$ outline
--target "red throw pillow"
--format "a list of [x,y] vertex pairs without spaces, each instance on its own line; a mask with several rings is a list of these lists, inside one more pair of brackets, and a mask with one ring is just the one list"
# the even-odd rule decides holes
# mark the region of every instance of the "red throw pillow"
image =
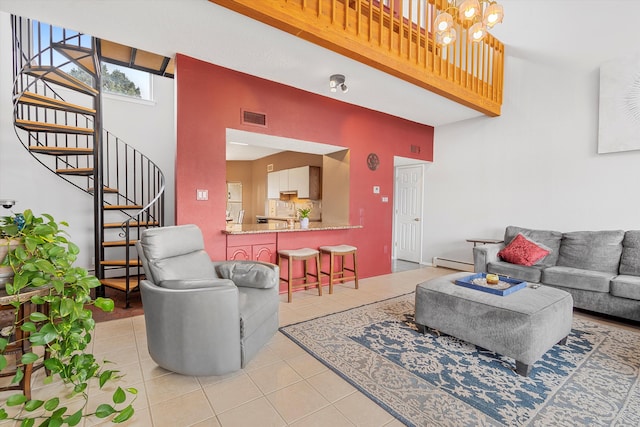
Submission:
[[519,265],[532,266],[550,253],[548,249],[526,238],[522,233],[518,233],[518,235],[504,248],[498,253],[499,257],[508,262]]

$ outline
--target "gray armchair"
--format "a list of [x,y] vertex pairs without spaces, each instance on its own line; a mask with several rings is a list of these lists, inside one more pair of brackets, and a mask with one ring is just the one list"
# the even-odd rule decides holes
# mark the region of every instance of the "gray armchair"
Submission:
[[278,292],[279,270],[276,265],[254,261],[234,261],[212,262],[204,249],[204,241],[200,230],[195,224],[148,229],[143,232],[137,245],[138,253],[146,274],[146,280],[141,281],[140,286],[146,325],[148,350],[153,360],[161,367],[180,374],[201,376],[220,375],[245,367],[248,362],[275,333],[279,327],[278,317],[279,301]]

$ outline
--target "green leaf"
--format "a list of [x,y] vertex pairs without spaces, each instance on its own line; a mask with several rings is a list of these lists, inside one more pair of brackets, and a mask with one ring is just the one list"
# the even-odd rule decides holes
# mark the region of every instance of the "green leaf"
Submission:
[[29,364],[33,363],[39,359],[38,355],[32,352],[22,354],[21,361],[24,365]]
[[0,354],[0,371],[4,369],[7,365],[7,361],[5,356],[3,355],[5,354]]
[[47,411],[52,411],[57,408],[57,407],[59,404],[59,398],[57,397],[55,397],[50,399],[45,402],[44,406]]
[[24,377],[24,373],[22,368],[20,367],[16,369],[15,374],[11,381],[11,384],[19,384],[22,380]]
[[126,394],[122,388],[118,387],[114,393],[112,398],[114,403],[116,404],[120,404],[126,401]]
[[[35,422],[35,419],[33,418],[25,418],[20,425],[20,427],[30,427],[34,426]],[[42,426],[44,423],[40,425]]]
[[98,418],[105,418],[112,414],[116,412],[116,411],[111,405],[107,404],[100,404],[96,410],[96,413],[95,413]]
[[114,309],[114,301],[108,298],[97,297],[95,301],[94,305],[102,310],[102,311],[107,312],[112,312]]
[[129,405],[120,412],[117,416],[113,418],[112,422],[115,423],[121,423],[128,420],[129,419],[134,415],[134,411],[133,406]]
[[40,400],[29,400],[29,401],[25,403],[24,408],[25,410],[30,412],[35,410],[41,407],[44,403],[44,401]]
[[70,299],[65,298],[61,301],[60,308],[60,316],[65,317],[69,316],[72,313],[75,306],[74,302]]
[[19,328],[23,331],[28,332],[36,332],[36,327],[35,323],[31,322],[26,322]]
[[36,305],[41,305],[45,303],[45,299],[41,296],[35,296],[31,297],[31,302]]
[[54,265],[49,261],[45,259],[35,259],[35,264],[39,270],[45,273],[51,274],[55,274],[56,273],[56,269]]
[[26,395],[22,394],[15,394],[10,396],[9,396],[6,401],[6,405],[9,406],[15,406],[20,405],[27,401]]
[[8,343],[8,340],[5,338],[0,338],[0,351],[4,351]]
[[106,370],[101,373],[101,374],[99,378],[99,387],[102,388],[107,382],[113,378],[114,374],[115,373],[111,370]]
[[60,360],[56,358],[49,358],[44,361],[44,366],[49,370],[54,373],[56,373],[61,372],[64,368],[64,367]]
[[79,424],[82,419],[82,410],[80,410],[68,417],[64,420],[68,425],[72,427],[78,424]]
[[38,312],[34,312],[30,314],[29,319],[33,322],[40,322],[48,320],[48,318],[45,314]]
[[5,409],[4,408],[0,408],[0,420],[3,420],[8,418],[8,415]]
[[138,391],[136,388],[135,388],[129,387],[131,388],[127,388],[126,391],[132,394],[137,395]]

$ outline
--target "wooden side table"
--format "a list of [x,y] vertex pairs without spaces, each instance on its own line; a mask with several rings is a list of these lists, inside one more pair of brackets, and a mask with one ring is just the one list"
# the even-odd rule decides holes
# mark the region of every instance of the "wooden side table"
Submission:
[[505,241],[501,239],[480,238],[470,238],[465,241],[473,243],[474,247],[478,244],[495,244],[502,243]]
[[[22,331],[20,327],[23,323],[25,318],[28,318],[31,313],[38,310],[38,306],[29,301],[34,296],[43,296],[49,293],[49,286],[47,286],[20,293],[19,295],[7,295],[5,288],[0,290],[0,311],[11,311],[14,317],[16,308],[12,305],[16,300],[20,302],[17,315],[18,322],[15,326],[15,330],[11,332],[10,341],[5,348],[4,355],[15,354],[16,363],[16,369],[20,364],[20,360],[22,355],[31,351],[31,346],[29,340],[29,333]],[[21,381],[17,384],[0,387],[0,391],[17,390],[22,390],[27,399],[31,400],[31,376],[34,370],[38,369],[45,366],[41,363],[35,366],[31,363],[24,366],[24,375]],[[6,372],[0,372],[0,377],[14,377],[16,370],[11,370]],[[47,314],[49,308],[45,306],[40,310]],[[12,320],[11,325],[15,322]]]

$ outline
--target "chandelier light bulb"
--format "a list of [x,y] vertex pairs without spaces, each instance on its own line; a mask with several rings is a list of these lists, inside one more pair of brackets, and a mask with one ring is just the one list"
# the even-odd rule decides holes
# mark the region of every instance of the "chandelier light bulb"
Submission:
[[480,7],[478,0],[465,0],[460,4],[459,9],[460,20],[471,20],[475,18],[475,17],[479,15]]
[[450,28],[453,27],[453,18],[449,13],[445,12],[440,14],[435,18],[434,25],[436,27],[439,32],[445,31]]
[[456,41],[457,35],[455,28],[451,28],[447,30],[437,34],[437,42],[446,46]]
[[483,20],[485,24],[488,28],[492,28],[495,24],[503,22],[504,13],[503,6],[496,3],[492,3],[487,7],[485,11],[484,20]]
[[485,36],[486,34],[486,30],[483,24],[481,23],[476,23],[469,28],[469,34],[470,40],[474,42],[478,42],[482,40]]
[[[458,7],[455,0],[448,0],[448,7],[437,15],[433,22],[433,27],[436,33],[436,43],[443,45],[448,45],[456,41],[456,31],[454,27],[466,29],[469,41],[474,42],[479,42],[485,38],[489,29],[495,25],[502,22],[504,17],[504,7],[493,0],[463,0]],[[457,24],[454,23],[453,16],[458,16]]]

